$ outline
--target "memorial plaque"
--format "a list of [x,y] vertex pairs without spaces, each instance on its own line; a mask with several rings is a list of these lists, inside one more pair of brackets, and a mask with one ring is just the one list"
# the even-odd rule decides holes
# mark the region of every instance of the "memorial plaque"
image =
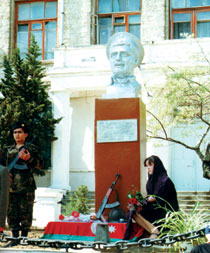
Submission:
[[97,143],[117,142],[124,142],[137,141],[138,139],[137,123],[137,119],[125,119],[121,120],[98,120],[97,123]]

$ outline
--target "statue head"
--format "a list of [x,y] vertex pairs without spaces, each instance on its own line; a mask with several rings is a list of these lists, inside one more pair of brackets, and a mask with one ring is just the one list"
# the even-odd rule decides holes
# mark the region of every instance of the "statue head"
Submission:
[[110,62],[111,69],[114,75],[115,76],[119,78],[125,78],[123,77],[133,76],[135,67],[139,66],[141,63],[143,59],[144,55],[144,50],[142,45],[138,38],[130,33],[124,32],[120,32],[115,34],[109,39],[106,49],[106,53],[108,58]]

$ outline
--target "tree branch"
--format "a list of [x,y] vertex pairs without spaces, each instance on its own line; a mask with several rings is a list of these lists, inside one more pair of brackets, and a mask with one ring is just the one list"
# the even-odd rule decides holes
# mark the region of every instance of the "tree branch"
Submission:
[[195,151],[201,160],[203,159],[203,155],[200,150],[198,146],[192,147],[194,146],[190,146],[182,142],[172,138],[166,138],[159,136],[157,136],[147,135],[147,137],[155,139],[157,139],[171,142],[182,145],[183,146],[188,149]]
[[[208,90],[207,87],[198,82],[195,81],[191,79],[189,79],[185,77],[181,77],[181,79],[185,80],[190,86],[192,88],[193,89],[191,85],[190,84],[190,82],[194,82],[192,83],[196,84],[201,87],[205,88],[207,92],[210,92],[209,88]],[[170,66],[167,67],[172,70],[174,72],[176,72],[175,69]],[[200,95],[196,93],[196,96],[197,94],[200,98]]]
[[167,133],[165,129],[165,128],[160,120],[151,112],[147,110],[146,111],[146,112],[150,113],[158,122],[160,125],[165,135],[165,138],[169,138],[167,137]]

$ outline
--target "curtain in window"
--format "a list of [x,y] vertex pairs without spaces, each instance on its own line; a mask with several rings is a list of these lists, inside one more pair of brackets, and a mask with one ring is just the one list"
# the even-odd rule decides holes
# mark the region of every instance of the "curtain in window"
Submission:
[[112,18],[110,17],[106,17],[104,18],[100,18],[99,21],[99,44],[105,44],[107,43],[109,38],[112,34]]
[[56,21],[51,21],[53,22],[46,22],[45,27],[45,57],[43,58],[48,59],[53,59],[54,57],[53,47],[54,49],[56,46]]
[[26,51],[27,53],[28,47],[28,35],[29,33],[28,28],[28,24],[24,24],[22,25],[18,25],[17,40],[17,47],[19,48],[21,57],[24,58],[25,56]]
[[197,27],[197,37],[210,37],[210,22],[198,22]]
[[185,39],[186,37],[187,36],[191,34],[191,23],[174,23],[174,39]]

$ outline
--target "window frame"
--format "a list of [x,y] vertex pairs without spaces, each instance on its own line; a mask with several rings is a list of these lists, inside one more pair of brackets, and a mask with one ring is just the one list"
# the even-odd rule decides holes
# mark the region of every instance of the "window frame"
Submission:
[[[129,16],[136,15],[140,15],[140,17],[141,17],[142,7],[142,0],[138,0],[140,1],[140,10],[138,11],[127,11],[117,12],[103,13],[99,13],[99,0],[97,0],[96,3],[96,12],[98,20],[98,26],[96,29],[97,38],[96,40],[96,44],[100,44],[99,37],[99,19],[102,18],[108,17],[111,18],[112,22],[112,27],[111,29],[112,33],[113,36],[114,32],[114,27],[122,25],[125,25],[125,31],[128,32],[129,32]],[[118,17],[124,17],[124,23],[115,23],[115,19]],[[140,25],[141,28],[141,18],[140,20],[138,24]]]
[[[197,18],[197,13],[200,12],[206,12],[210,11],[210,6],[198,6],[200,7],[195,7],[177,8],[173,9],[171,8],[170,28],[171,32],[170,37],[172,39],[174,39],[174,29],[173,14],[182,14],[191,13],[191,35],[194,34],[193,38],[197,38],[197,23],[198,25]],[[210,17],[209,20],[210,22]]]
[[[58,0],[33,0],[25,1],[27,0],[23,0],[21,1],[15,2],[15,18],[14,39],[15,43],[14,44],[14,48],[18,47],[17,46],[17,45],[18,25],[27,24],[28,26],[28,40],[27,44],[29,49],[31,39],[30,37],[32,31],[37,31],[40,29],[36,30],[37,29],[33,30],[32,29],[32,24],[41,23],[42,25],[42,43],[41,56],[41,60],[45,60],[45,23],[55,21],[56,23],[56,45],[57,43],[57,32],[58,26],[57,28],[58,20]],[[18,6],[21,4],[28,4],[33,3],[36,2],[44,2],[44,7],[47,2],[56,2],[57,5],[56,10],[56,17],[54,18],[50,18],[34,19],[22,20],[18,20]],[[44,15],[45,13],[45,7],[44,9]]]

